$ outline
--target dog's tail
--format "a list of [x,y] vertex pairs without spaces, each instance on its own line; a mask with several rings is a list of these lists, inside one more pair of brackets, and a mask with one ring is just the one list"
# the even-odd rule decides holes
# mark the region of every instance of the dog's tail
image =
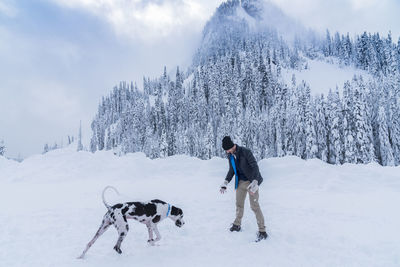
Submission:
[[106,190],[110,188],[113,189],[119,196],[119,193],[117,189],[112,186],[106,186],[103,191],[102,194],[102,199],[104,204],[109,211],[111,208],[111,206],[106,203],[105,198],[105,194]]

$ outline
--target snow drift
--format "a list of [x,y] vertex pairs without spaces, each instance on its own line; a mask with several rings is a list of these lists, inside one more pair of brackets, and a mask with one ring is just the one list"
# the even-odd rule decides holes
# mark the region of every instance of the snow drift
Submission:
[[[264,181],[260,189],[260,202],[266,221],[267,230],[270,236],[265,242],[254,243],[258,226],[247,202],[241,233],[230,233],[228,229],[235,216],[235,197],[232,182],[226,195],[219,194],[219,186],[225,177],[228,163],[225,159],[215,158],[206,161],[186,156],[175,156],[163,159],[150,160],[140,153],[117,157],[110,152],[75,152],[70,147],[31,157],[19,164],[0,158],[0,261],[3,266],[216,266],[369,266],[400,266],[400,240],[398,204],[400,200],[400,167],[382,167],[377,164],[359,165],[346,164],[342,166],[329,165],[318,160],[304,161],[296,157],[272,158],[258,162]],[[83,261],[76,259],[97,230],[106,211],[101,200],[101,191],[107,185],[112,185],[120,189],[121,197],[109,192],[105,196],[110,203],[158,198],[183,208],[186,225],[181,230],[168,220],[161,222],[158,227],[163,237],[158,246],[153,247],[147,246],[147,229],[141,224],[130,220],[130,230],[121,248],[124,254],[118,255],[112,248],[117,238],[117,232],[111,228],[97,240]]]

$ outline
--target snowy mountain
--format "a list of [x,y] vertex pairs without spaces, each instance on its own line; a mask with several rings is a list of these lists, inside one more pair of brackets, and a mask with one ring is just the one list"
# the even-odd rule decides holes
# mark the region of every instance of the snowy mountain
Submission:
[[[194,65],[199,64],[200,58],[207,58],[224,50],[242,50],[239,45],[247,38],[252,38],[252,36],[267,35],[275,33],[280,37],[287,41],[288,45],[301,40],[307,43],[310,39],[322,39],[315,32],[308,30],[298,22],[287,16],[278,8],[270,2],[259,0],[241,1],[237,0],[223,3],[216,11],[205,27],[203,33],[203,37],[198,52],[194,57]],[[301,58],[302,63],[295,67],[291,66],[282,66],[282,78],[287,84],[291,83],[293,73],[299,82],[303,80],[310,86],[311,94],[321,94],[328,95],[330,89],[334,90],[337,86],[341,92],[343,85],[346,81],[351,81],[354,76],[363,76],[364,80],[370,80],[370,76],[367,71],[351,66],[345,65],[336,58],[331,56],[325,57],[319,56],[319,58],[296,55]],[[278,43],[282,40],[268,40],[264,43],[273,42]]]
[[[342,166],[329,165],[317,159],[304,161],[296,157],[263,159],[259,164],[264,181],[260,187],[260,202],[266,221],[269,238],[266,242],[254,243],[257,227],[254,217],[247,204],[240,233],[230,233],[228,229],[235,215],[235,194],[232,183],[228,185],[228,193],[221,196],[219,187],[225,176],[228,164],[225,159],[201,160],[183,155],[151,160],[142,153],[127,154],[118,158],[110,151],[76,152],[76,146],[31,157],[20,163],[0,158],[0,245],[0,259],[3,266],[28,266],[33,267],[60,266],[164,266],[245,266],[249,264],[256,266],[398,266],[400,262],[400,240],[398,204],[400,200],[400,190],[399,167],[384,168],[375,163],[363,165],[346,164]],[[83,261],[76,259],[97,230],[106,211],[101,199],[101,192],[106,185],[113,185],[121,192],[120,197],[111,191],[106,193],[106,201],[111,204],[128,201],[144,201],[159,198],[183,209],[186,223],[183,228],[178,228],[169,220],[162,221],[158,227],[163,237],[158,246],[152,247],[147,245],[147,228],[134,220],[129,220],[130,230],[121,247],[123,254],[119,255],[112,249],[118,237],[115,229],[111,228],[101,236],[91,248]],[[238,251],[246,251],[245,256],[238,256]]]
[[194,57],[195,64],[207,57],[222,50],[231,50],[240,47],[242,40],[254,34],[268,34],[276,31],[279,35],[288,40],[294,40],[295,36],[306,36],[311,33],[304,28],[300,23],[287,16],[277,7],[271,3],[263,0],[235,0],[222,3],[217,9],[205,26],[203,32],[203,36],[200,44],[198,53]]
[[396,46],[389,33],[387,37],[365,32],[352,38],[347,34],[335,33],[332,37],[328,30],[325,37],[306,30],[271,4],[260,1],[245,1],[231,0],[221,4],[204,28],[202,40],[190,66],[187,71],[177,69],[175,79],[171,79],[165,70],[161,77],[153,79],[145,78],[143,82],[144,91],[140,91],[131,83],[122,83],[113,89],[112,93],[103,99],[92,125],[91,151],[116,149],[120,154],[140,151],[153,158],[184,154],[206,159],[216,156],[224,156],[220,142],[225,135],[231,135],[235,142],[252,149],[257,159],[295,155],[304,159],[318,158],[332,164],[377,162],[385,166],[400,165],[400,39]]

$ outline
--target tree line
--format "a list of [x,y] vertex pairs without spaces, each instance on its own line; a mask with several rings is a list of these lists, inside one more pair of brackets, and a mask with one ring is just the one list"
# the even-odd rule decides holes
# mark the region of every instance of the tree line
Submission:
[[[185,154],[205,159],[224,155],[221,145],[222,136],[229,135],[239,144],[251,148],[257,159],[295,155],[304,159],[317,158],[332,164],[378,162],[383,165],[400,165],[400,46],[393,43],[390,34],[385,39],[376,34],[364,33],[353,40],[337,33],[332,38],[327,30],[326,38],[296,39],[292,47],[272,30],[267,30],[262,33],[252,33],[243,28],[235,33],[207,43],[209,49],[196,54],[193,65],[184,73],[177,67],[175,78],[171,79],[164,67],[164,73],[157,79],[143,78],[143,91],[132,83],[121,82],[110,94],[102,99],[92,125],[93,134],[90,146],[91,151],[115,149],[123,153],[142,151],[151,158],[163,157],[178,154]],[[343,65],[351,65],[368,71],[374,79],[367,81],[361,76],[356,76],[350,81],[345,82],[341,88],[332,88],[328,95],[312,95],[309,85],[293,76],[291,81],[284,81],[281,74],[282,68],[307,69],[307,59],[329,60],[333,58]]]

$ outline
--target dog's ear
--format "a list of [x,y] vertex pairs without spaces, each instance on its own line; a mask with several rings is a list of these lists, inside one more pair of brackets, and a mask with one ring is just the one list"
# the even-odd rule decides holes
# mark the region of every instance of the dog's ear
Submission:
[[182,215],[183,213],[183,211],[181,209],[174,206],[172,206],[171,209],[171,215],[175,216]]

